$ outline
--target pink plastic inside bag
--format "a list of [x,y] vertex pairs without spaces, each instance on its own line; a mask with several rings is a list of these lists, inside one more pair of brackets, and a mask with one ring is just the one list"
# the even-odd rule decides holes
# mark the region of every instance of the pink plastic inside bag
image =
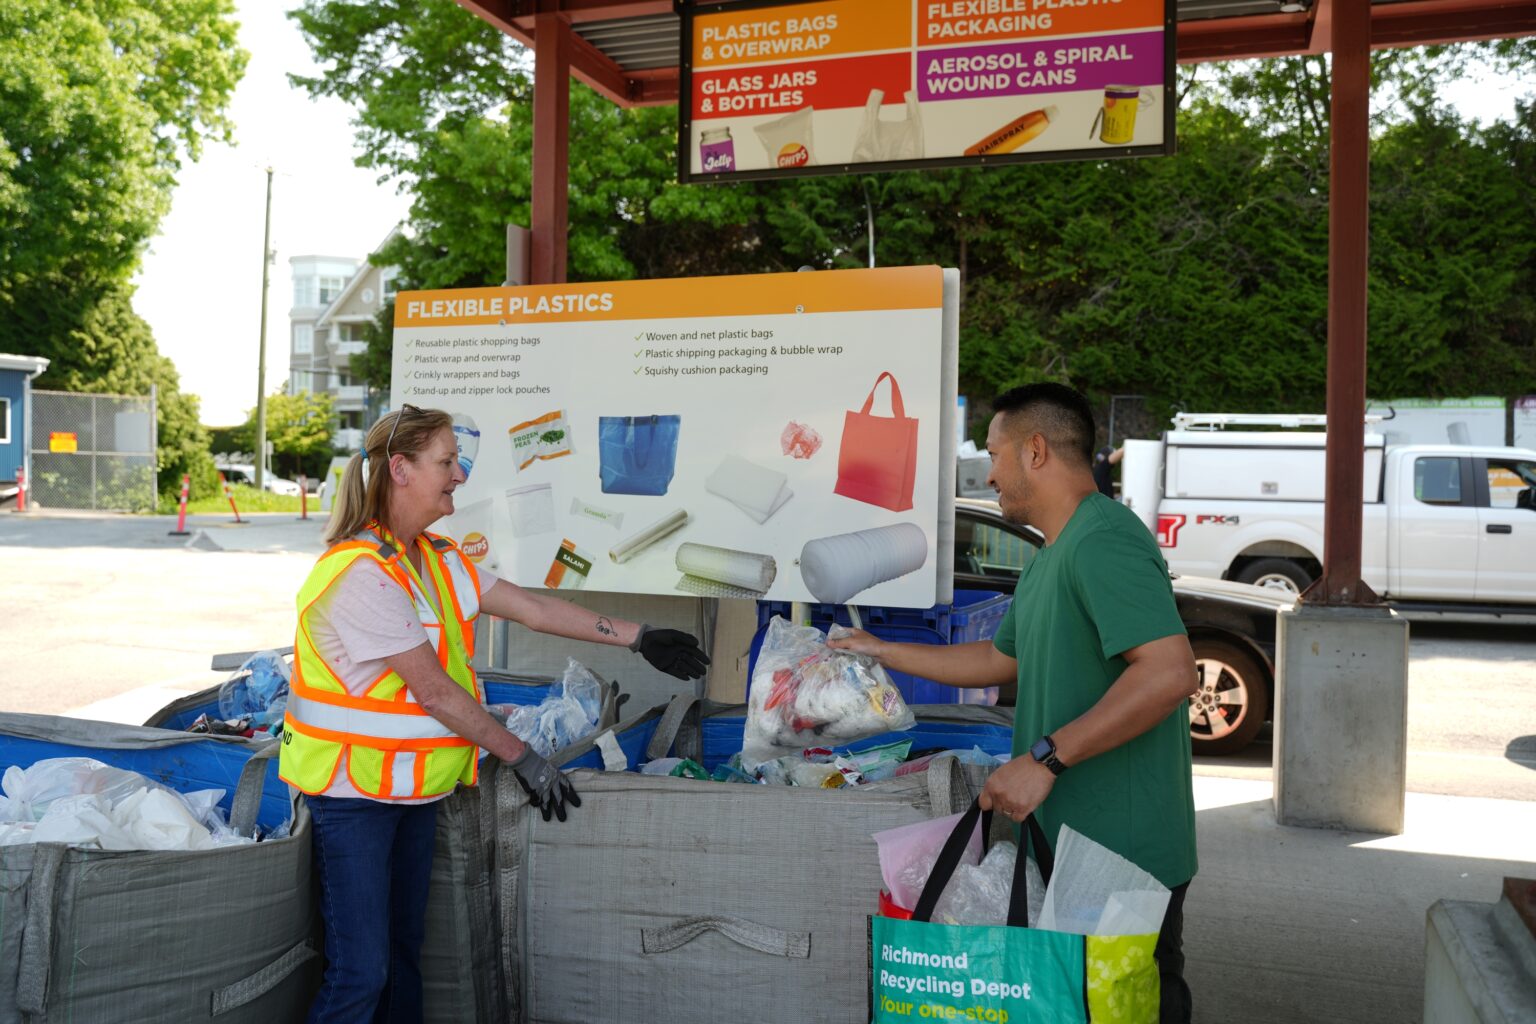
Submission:
[[[901,908],[914,909],[921,894],[921,889],[914,891],[903,881],[904,870],[915,861],[926,860],[930,866],[936,859],[945,842],[958,824],[964,814],[958,813],[951,816],[919,822],[872,834],[877,846],[883,880],[893,902]],[[962,860],[963,864],[978,865],[982,857],[981,829],[977,824]]]
[[823,442],[821,435],[814,429],[806,425],[791,421],[781,433],[781,448],[784,454],[797,459],[809,459],[819,451]]

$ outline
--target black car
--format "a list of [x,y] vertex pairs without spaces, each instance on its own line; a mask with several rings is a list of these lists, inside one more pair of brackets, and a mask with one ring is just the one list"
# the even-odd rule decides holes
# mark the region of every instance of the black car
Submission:
[[[1225,755],[1238,752],[1252,741],[1270,715],[1273,703],[1274,659],[1277,610],[1290,604],[1293,596],[1268,588],[1222,580],[1174,575],[1172,585],[1180,615],[1188,631],[1200,676],[1200,690],[1190,701],[1191,738],[1195,754]],[[996,501],[956,499],[955,588],[1012,592],[1023,568],[1043,544],[1043,536],[1032,527],[1014,525],[1003,519]]]

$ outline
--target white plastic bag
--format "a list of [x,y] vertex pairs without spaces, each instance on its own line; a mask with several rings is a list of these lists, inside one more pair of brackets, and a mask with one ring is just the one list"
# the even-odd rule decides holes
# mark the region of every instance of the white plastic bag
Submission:
[[864,118],[853,147],[852,161],[856,163],[921,159],[924,154],[923,134],[918,96],[914,90],[905,93],[905,116],[902,120],[884,121],[880,116],[884,95],[883,90],[873,89],[870,93],[866,103]]
[[1170,896],[1169,890],[1149,874],[1125,858],[1063,824],[1055,848],[1054,869],[1039,918],[1040,928],[1076,934],[1104,936],[1157,934],[1160,930]]
[[217,806],[225,790],[205,790],[183,795],[137,773],[113,767],[91,758],[67,757],[43,759],[25,768],[15,765],[8,767],[0,781],[0,820],[22,822],[41,821],[55,800],[85,794],[101,795],[111,807],[143,788],[162,789],[182,801],[197,820],[222,820],[222,813]]
[[[916,719],[882,667],[873,659],[847,651],[829,649],[822,632],[812,627],[793,626],[777,615],[771,619],[754,670],[749,697],[742,756],[743,767],[750,771],[783,755],[815,746],[830,746],[913,727]],[[849,631],[834,626],[833,637]]]

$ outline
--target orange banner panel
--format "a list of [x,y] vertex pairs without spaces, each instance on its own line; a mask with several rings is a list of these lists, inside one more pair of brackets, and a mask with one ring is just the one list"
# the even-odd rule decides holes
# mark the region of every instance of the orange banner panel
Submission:
[[939,46],[1002,40],[1026,40],[1044,37],[1120,31],[1162,26],[1165,0],[1045,0],[918,0],[918,46]]
[[395,327],[474,326],[522,323],[574,322],[939,308],[942,303],[942,270],[937,266],[799,273],[431,291],[399,292],[396,302]]
[[883,0],[824,0],[816,2],[696,15],[693,20],[693,69],[802,60],[852,53],[910,49],[913,43],[909,8]]

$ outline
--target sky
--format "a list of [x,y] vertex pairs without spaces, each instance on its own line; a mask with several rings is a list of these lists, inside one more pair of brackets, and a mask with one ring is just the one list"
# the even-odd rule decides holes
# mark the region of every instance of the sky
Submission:
[[[176,363],[183,391],[201,396],[202,422],[213,426],[241,423],[256,403],[261,292],[260,261],[267,166],[273,167],[272,246],[276,253],[268,288],[265,391],[273,393],[287,380],[291,291],[288,259],[301,255],[366,257],[408,213],[409,201],[392,183],[378,184],[374,172],[356,167],[350,107],[337,100],[314,101],[286,81],[289,73],[311,74],[317,69],[301,33],[284,15],[292,0],[239,0],[240,43],[252,56],[231,104],[236,144],[206,146],[201,161],[184,166],[171,209],[136,278],[135,309],[152,327],[159,349]],[[1531,89],[1512,78],[1454,82],[1445,98],[1464,115],[1485,122],[1512,116],[1516,98]]]

